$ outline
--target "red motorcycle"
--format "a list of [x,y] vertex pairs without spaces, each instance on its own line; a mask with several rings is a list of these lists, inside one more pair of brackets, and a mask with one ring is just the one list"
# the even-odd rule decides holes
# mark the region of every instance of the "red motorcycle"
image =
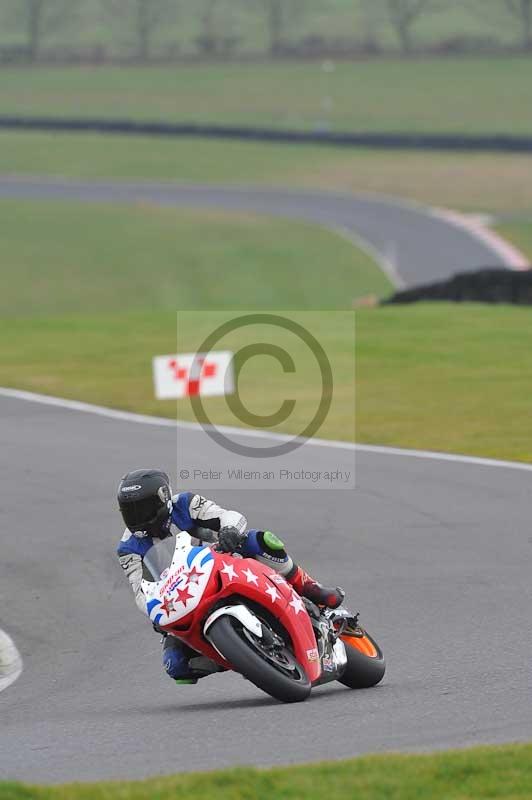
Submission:
[[278,573],[258,561],[218,552],[207,545],[194,546],[189,534],[181,532],[175,538],[174,553],[169,553],[164,542],[151,548],[145,560],[145,577],[143,587],[150,618],[156,626],[169,635],[175,636],[225,670],[235,670],[271,696],[285,702],[296,702],[306,699],[314,686],[336,680],[351,688],[366,688],[378,683],[385,673],[385,662],[378,644],[358,623],[358,617],[343,609],[324,609],[299,596]]

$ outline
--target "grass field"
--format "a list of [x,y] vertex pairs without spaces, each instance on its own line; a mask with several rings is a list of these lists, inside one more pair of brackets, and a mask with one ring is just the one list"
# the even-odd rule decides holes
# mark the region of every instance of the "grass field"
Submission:
[[[247,214],[187,211],[146,205],[131,207],[83,204],[0,201],[0,273],[3,285],[0,301],[0,317],[21,317],[139,309],[214,308],[351,308],[355,299],[368,294],[386,295],[392,288],[381,270],[350,242],[320,227]],[[323,281],[323,268],[327,269],[329,280]]]
[[423,153],[394,151],[388,152],[235,142],[153,139],[138,137],[28,133],[0,133],[0,175],[51,175],[72,178],[105,178],[214,183],[251,183],[308,187],[344,191],[382,193],[408,198],[424,203],[475,211],[532,214],[532,158],[526,155]]
[[344,800],[357,797],[363,800],[411,800],[426,798],[433,800],[483,800],[501,798],[508,800],[529,800],[532,781],[532,745],[515,744],[498,747],[485,747],[423,755],[375,755],[345,761],[329,762],[287,768],[263,769],[242,768],[210,773],[194,773],[130,783],[75,784],[55,787],[33,787],[12,783],[0,784],[0,800],[114,800],[156,800],[173,797],[193,797],[197,800],[304,800]]
[[532,134],[532,58],[474,58],[412,61],[339,62],[333,71],[324,71],[320,63],[289,63],[155,67],[150,69],[130,68],[75,68],[3,69],[0,85],[0,113],[19,115],[93,116],[212,122],[227,124],[242,123],[281,127],[316,128],[330,123],[333,128],[361,131],[396,131],[490,133],[496,132]]
[[[191,320],[191,328],[204,336],[211,321],[205,309],[307,309],[351,309],[356,298],[369,293],[388,294],[392,288],[379,268],[351,243],[319,227],[242,214],[185,211],[144,205],[131,207],[82,204],[0,201],[0,273],[3,285],[0,307],[4,344],[0,346],[0,384],[32,386],[53,394],[75,396],[127,408],[142,408],[156,414],[162,408],[152,397],[150,365],[153,354],[176,351],[176,308],[204,309]],[[268,413],[273,398],[283,393],[282,372],[275,376],[266,394],[258,363],[245,378],[251,389],[249,400],[255,413]],[[296,393],[298,413],[291,423],[305,427],[316,381],[309,364],[298,369]],[[353,374],[352,336],[341,336],[336,324],[322,334],[332,347],[331,360],[339,359],[338,374]],[[353,438],[353,392],[350,401],[340,404],[327,432],[331,435],[351,424]],[[174,416],[175,404],[165,403],[162,412]],[[195,345],[189,341],[178,348],[181,352]]]

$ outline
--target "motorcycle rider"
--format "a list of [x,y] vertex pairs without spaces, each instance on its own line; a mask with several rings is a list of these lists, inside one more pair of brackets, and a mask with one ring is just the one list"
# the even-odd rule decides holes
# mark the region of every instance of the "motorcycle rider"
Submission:
[[[132,587],[138,608],[147,615],[145,598],[142,590],[143,560],[155,541],[164,539],[180,531],[187,531],[201,541],[213,543],[223,552],[240,554],[244,557],[254,558],[276,570],[302,596],[319,605],[336,608],[342,603],[345,594],[341,588],[325,588],[294,562],[285,549],[283,542],[271,532],[251,529],[246,532],[247,520],[240,512],[222,509],[213,501],[192,492],[182,492],[173,496],[168,475],[160,469],[140,469],[128,473],[121,479],[118,489],[118,503],[126,528],[117,550],[118,557]],[[220,670],[214,662],[199,654],[173,636],[164,636],[163,663],[168,675],[180,684],[195,684],[199,678]]]

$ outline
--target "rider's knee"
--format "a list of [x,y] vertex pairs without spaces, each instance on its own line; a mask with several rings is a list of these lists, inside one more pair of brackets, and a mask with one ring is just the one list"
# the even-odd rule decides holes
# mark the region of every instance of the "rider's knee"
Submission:
[[287,575],[293,568],[293,561],[287,552],[284,544],[279,538],[269,531],[262,531],[253,529],[248,532],[248,541],[244,550],[243,554],[248,557],[252,557],[272,568],[283,576]]

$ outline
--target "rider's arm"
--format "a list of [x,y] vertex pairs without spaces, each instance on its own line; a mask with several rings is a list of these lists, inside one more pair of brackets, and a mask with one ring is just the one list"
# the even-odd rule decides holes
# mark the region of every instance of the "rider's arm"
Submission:
[[140,538],[134,537],[127,528],[117,549],[117,553],[121,566],[125,573],[133,590],[137,607],[145,614],[147,614],[146,601],[141,587],[143,575],[143,558],[149,548],[152,546],[153,542],[150,537]]
[[224,509],[211,500],[191,492],[185,492],[172,497],[173,505],[172,522],[177,525],[180,530],[190,531],[199,528],[213,532],[213,540],[216,540],[216,533],[222,528],[228,526],[236,527],[239,531],[245,531],[247,524],[247,520],[240,512]]

